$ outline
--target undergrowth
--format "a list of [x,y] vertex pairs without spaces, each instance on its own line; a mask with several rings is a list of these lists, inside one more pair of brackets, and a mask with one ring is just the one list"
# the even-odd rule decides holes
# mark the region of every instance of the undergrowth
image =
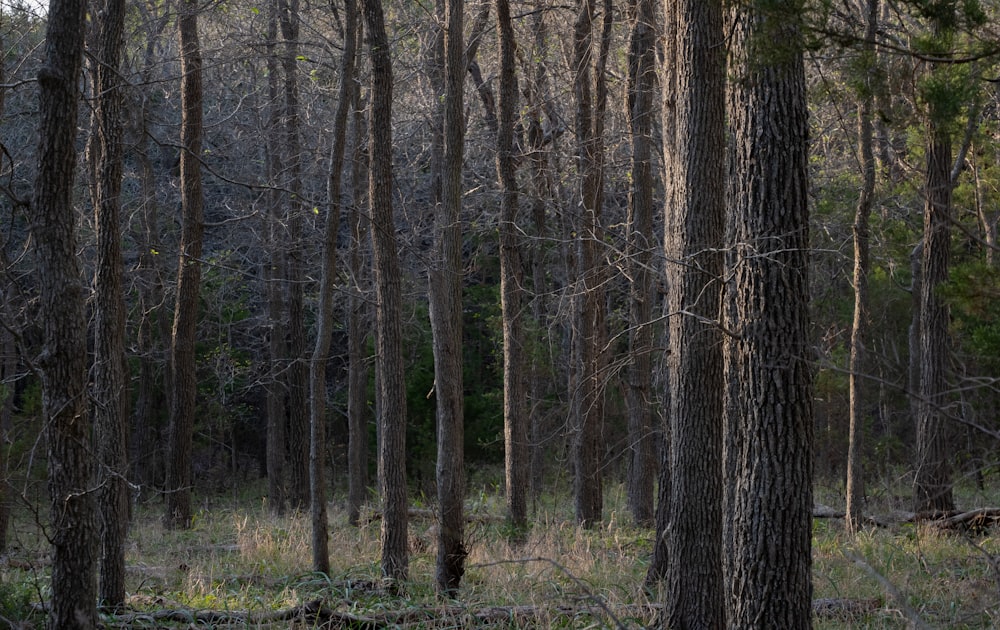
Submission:
[[[547,627],[644,627],[653,622],[659,593],[647,593],[642,586],[652,545],[652,531],[635,527],[621,509],[622,493],[617,487],[610,492],[604,525],[587,530],[576,527],[566,507],[569,497],[541,502],[525,543],[516,547],[507,543],[500,499],[482,494],[470,502],[470,520],[466,534],[469,557],[459,598],[443,603],[434,593],[435,530],[432,518],[412,517],[410,536],[410,579],[398,593],[384,587],[379,572],[379,519],[370,511],[359,527],[349,526],[344,508],[336,501],[330,506],[330,575],[311,572],[309,514],[272,515],[260,500],[205,499],[189,531],[167,531],[160,525],[160,504],[138,505],[127,548],[129,605],[133,612],[165,609],[263,612],[282,610],[320,599],[331,608],[362,617],[393,611],[474,610],[492,607],[534,607],[536,623]],[[942,531],[933,526],[904,523],[887,528],[874,526],[853,537],[844,534],[842,519],[814,520],[813,568],[814,598],[837,602],[864,602],[866,607],[816,617],[816,628],[904,628],[921,623],[929,627],[968,628],[1000,628],[1000,535],[995,527],[967,532]],[[24,512],[14,515],[10,548],[0,563],[0,623],[20,628],[43,624],[49,569],[44,537],[32,516]],[[965,492],[963,508],[981,507],[987,498]],[[837,506],[836,489],[817,490],[817,498]],[[160,620],[155,627],[189,627],[185,623],[165,624]],[[111,627],[116,618],[104,618]]]

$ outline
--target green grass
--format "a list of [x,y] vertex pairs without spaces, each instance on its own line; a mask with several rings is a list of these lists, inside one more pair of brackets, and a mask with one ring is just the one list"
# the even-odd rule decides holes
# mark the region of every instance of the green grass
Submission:
[[[339,611],[364,616],[390,611],[442,609],[433,589],[435,550],[433,522],[414,519],[410,534],[410,579],[401,595],[383,589],[379,573],[379,521],[374,517],[358,528],[350,527],[338,502],[330,506],[331,573],[328,577],[311,572],[309,515],[272,516],[258,499],[239,504],[215,498],[199,511],[189,531],[165,531],[160,524],[160,504],[138,505],[127,551],[129,604],[136,610],[191,609],[263,612],[285,609],[319,599]],[[610,620],[603,612],[566,613],[600,599],[629,627],[643,627],[653,619],[642,587],[653,532],[634,527],[621,508],[621,489],[610,488],[605,524],[587,531],[572,523],[567,497],[547,498],[535,515],[534,524],[523,547],[508,546],[502,521],[502,501],[485,491],[470,501],[470,512],[479,517],[467,527],[468,567],[458,600],[448,603],[451,614],[497,606],[534,606],[543,611],[541,625],[548,627],[608,627]],[[816,620],[816,628],[906,628],[913,613],[930,627],[991,628],[1000,626],[1000,536],[996,529],[970,533],[942,532],[931,526],[906,524],[890,528],[874,528],[848,538],[839,519],[817,519],[814,523],[814,597],[879,602],[870,612]],[[38,604],[47,596],[48,564],[44,539],[30,514],[17,513],[11,533],[11,550],[0,564],[0,616],[12,622],[43,620]],[[963,507],[987,506],[988,497],[965,494],[958,501],[976,501]],[[830,505],[838,506],[835,489],[816,492]],[[882,577],[899,596],[893,596],[873,573]],[[155,627],[172,627],[161,619]]]

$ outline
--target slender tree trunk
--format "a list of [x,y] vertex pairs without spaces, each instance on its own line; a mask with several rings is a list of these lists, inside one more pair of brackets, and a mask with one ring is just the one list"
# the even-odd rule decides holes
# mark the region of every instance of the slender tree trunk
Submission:
[[36,177],[30,217],[37,264],[44,346],[36,365],[41,369],[43,414],[48,460],[48,485],[51,503],[51,525],[46,532],[53,548],[48,629],[53,630],[91,629],[96,627],[98,528],[96,513],[90,421],[87,400],[87,326],[84,312],[86,296],[81,277],[77,247],[73,193],[76,158],[75,144],[79,101],[78,82],[82,65],[86,7],[85,1],[54,0],[49,4],[44,61],[38,71],[39,133]]
[[[874,95],[873,86],[867,85],[861,97],[858,114],[862,177],[862,188],[857,204],[853,229],[854,241],[854,316],[852,325],[850,347],[849,401],[850,410],[845,529],[851,534],[858,532],[863,519],[864,485],[863,458],[865,432],[864,428],[865,370],[870,321],[869,308],[868,277],[870,269],[869,252],[869,226],[876,182],[876,166],[874,154],[874,128],[873,121]],[[868,78],[875,72],[875,40],[879,11],[879,0],[868,0],[867,7],[864,53],[869,56]]]
[[949,309],[939,294],[941,285],[947,281],[950,249],[950,215],[952,199],[952,184],[950,176],[952,157],[952,141],[949,133],[932,121],[929,133],[931,143],[928,152],[925,191],[924,231],[920,279],[919,369],[917,411],[917,457],[914,484],[914,512],[948,512],[954,509],[948,436],[944,408],[947,403],[945,380],[946,364],[949,351]]
[[652,250],[657,246],[653,237],[653,213],[652,130],[654,121],[655,51],[656,38],[654,2],[650,0],[631,0],[630,9],[633,24],[628,56],[628,111],[631,134],[632,156],[632,186],[629,199],[628,232],[628,262],[630,273],[629,361],[626,400],[628,411],[628,434],[630,457],[628,477],[628,505],[636,524],[644,527],[653,524],[654,510],[655,443],[652,427],[652,308],[654,299],[652,281]]
[[408,573],[407,525],[408,521],[405,457],[406,398],[402,356],[401,299],[401,280],[394,227],[392,197],[392,120],[391,113],[393,84],[391,58],[381,0],[363,0],[363,9],[368,36],[372,75],[371,96],[369,200],[371,204],[374,282],[376,293],[376,400],[379,428],[378,464],[383,516],[381,530],[382,556],[381,565],[383,575],[397,583],[406,580]]
[[[361,208],[363,197],[363,186],[362,177],[366,176],[365,152],[362,144],[367,132],[361,107],[360,86],[356,86],[353,94],[354,118],[353,144],[355,148],[352,160],[351,176],[353,189],[350,221],[351,229],[350,272],[352,286],[349,298],[348,341],[349,366],[348,385],[348,420],[349,424],[348,463],[349,486],[348,499],[348,516],[350,524],[358,526],[361,509],[366,499],[368,480],[368,411],[367,396],[368,374],[365,355],[366,347],[365,307],[366,303],[363,294],[362,242],[369,228],[368,218]],[[361,40],[360,25],[357,40]]]
[[437,490],[440,509],[436,577],[438,592],[449,597],[455,597],[465,569],[464,564],[467,553],[464,544],[464,398],[462,348],[462,227],[461,221],[464,132],[463,96],[466,65],[464,57],[463,12],[464,0],[447,0],[445,4],[446,25],[444,30],[445,72],[443,155],[441,186],[442,199],[436,213],[434,266],[430,273],[430,310],[433,339],[437,417]]
[[125,543],[130,517],[130,493],[127,478],[127,418],[128,390],[125,363],[125,314],[120,218],[123,159],[122,132],[122,84],[119,71],[124,43],[125,0],[107,0],[99,14],[95,76],[96,107],[94,132],[97,136],[95,169],[97,177],[94,202],[97,228],[98,254],[95,284],[96,301],[95,316],[94,380],[99,492],[98,498],[101,517],[101,546],[99,600],[104,607],[117,608],[125,602]]
[[313,570],[329,574],[329,562],[325,452],[326,364],[328,360],[334,322],[333,311],[333,295],[337,269],[337,240],[342,209],[342,178],[349,110],[354,102],[352,93],[355,89],[354,70],[357,36],[358,8],[355,0],[346,0],[345,9],[344,47],[341,65],[341,73],[338,105],[334,114],[333,141],[328,176],[328,205],[324,236],[322,270],[318,308],[317,338],[310,365],[311,416],[310,421],[310,473],[313,563]]
[[303,281],[304,277],[304,260],[302,184],[301,174],[302,150],[300,134],[298,71],[300,17],[298,0],[278,0],[279,24],[284,44],[281,60],[284,79],[284,104],[282,112],[282,166],[287,175],[287,185],[290,197],[287,201],[286,225],[288,238],[285,250],[285,297],[288,315],[287,328],[289,366],[285,373],[288,398],[288,420],[287,433],[289,452],[289,488],[288,497],[293,508],[299,510],[307,508],[310,501],[310,411],[307,397],[309,389],[309,367],[306,357],[306,340]]
[[268,178],[271,187],[267,194],[267,212],[264,232],[267,236],[268,250],[262,274],[268,306],[268,346],[269,366],[267,382],[267,444],[266,449],[269,507],[273,514],[283,514],[286,508],[287,494],[285,466],[287,445],[286,435],[287,411],[286,380],[283,375],[287,367],[285,303],[282,282],[285,274],[284,227],[281,212],[281,195],[278,178],[280,169],[281,123],[279,103],[279,64],[276,50],[278,34],[278,1],[274,0],[269,4],[268,26],[265,46],[267,51],[266,60],[268,76],[268,98],[270,109],[267,121],[265,155]]
[[182,110],[180,171],[182,214],[182,225],[171,353],[172,388],[165,524],[168,528],[188,528],[191,524],[191,460],[197,389],[195,351],[203,237],[203,198],[200,161],[203,133],[202,61],[198,32],[198,6],[194,0],[184,0],[178,18],[181,58],[181,106]]
[[529,463],[529,421],[526,400],[523,306],[524,300],[522,284],[523,272],[520,254],[521,245],[518,233],[519,194],[514,153],[514,129],[518,90],[515,69],[515,43],[509,1],[497,0],[497,17],[500,65],[499,111],[496,164],[502,190],[500,230],[501,302],[503,326],[504,380],[504,430],[507,518],[517,541],[521,539],[527,526],[527,502]]
[[810,365],[808,254],[808,120],[802,45],[801,2],[757,0],[733,9],[728,119],[731,135],[729,245],[733,253],[726,313],[727,413],[735,413],[726,426],[738,435],[727,438],[727,447],[738,447],[737,453],[726,453],[735,467],[727,508],[731,510],[727,628],[807,628],[811,626],[812,418],[813,381]]

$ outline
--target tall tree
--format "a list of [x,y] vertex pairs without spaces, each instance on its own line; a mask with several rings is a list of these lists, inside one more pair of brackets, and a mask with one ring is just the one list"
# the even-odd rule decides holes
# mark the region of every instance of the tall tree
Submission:
[[78,81],[81,70],[86,17],[86,0],[52,0],[49,6],[43,63],[38,70],[39,133],[36,176],[31,212],[31,227],[37,263],[44,346],[36,365],[41,369],[43,425],[47,444],[49,489],[52,521],[48,534],[53,547],[51,582],[52,597],[48,615],[49,630],[91,629],[97,626],[97,563],[98,531],[94,493],[91,430],[87,399],[87,328],[85,316],[85,292],[81,280],[77,244],[73,192],[76,158],[75,143],[79,102]]
[[325,456],[326,450],[325,418],[326,402],[326,364],[328,360],[334,321],[333,304],[334,287],[337,274],[337,240],[343,203],[342,179],[349,111],[354,102],[353,92],[356,88],[354,70],[357,36],[358,10],[356,0],[345,0],[344,39],[338,105],[334,114],[334,125],[327,187],[328,205],[323,244],[322,272],[318,305],[317,336],[310,366],[310,388],[311,406],[310,429],[310,470],[313,564],[315,572],[329,573],[328,528],[326,502]]
[[524,291],[522,284],[523,269],[520,254],[521,246],[518,227],[519,199],[514,150],[514,131],[518,89],[515,69],[516,49],[509,1],[497,0],[497,18],[500,62],[499,111],[496,164],[502,190],[500,230],[501,302],[503,328],[504,380],[504,433],[507,516],[513,532],[521,534],[527,526],[527,501],[529,465],[529,421],[526,402],[526,396],[523,307]]
[[629,361],[626,400],[628,408],[628,434],[630,457],[628,479],[628,496],[629,508],[636,523],[645,527],[653,523],[653,494],[655,473],[652,398],[652,354],[653,331],[651,324],[654,297],[652,282],[652,251],[657,245],[653,235],[653,175],[651,162],[653,140],[656,40],[654,0],[632,0],[629,5],[632,28],[628,54],[627,104],[631,136],[631,155],[632,184],[629,199],[628,232],[628,262],[631,281],[629,300]]
[[726,341],[727,421],[727,463],[734,465],[726,503],[730,557],[727,563],[727,626],[731,628],[806,628],[811,626],[812,412],[813,382],[810,366],[808,257],[808,127],[803,53],[801,0],[755,0],[732,8],[728,110],[730,136],[728,245],[730,256],[725,314]]
[[868,288],[868,278],[870,270],[870,217],[873,205],[876,182],[876,166],[874,152],[874,103],[876,86],[872,85],[876,71],[875,42],[879,11],[879,0],[867,0],[865,22],[866,26],[862,49],[866,64],[864,84],[859,95],[858,127],[862,177],[862,186],[857,203],[853,228],[854,250],[854,309],[850,345],[849,404],[850,409],[845,526],[849,534],[857,532],[862,522],[862,506],[864,499],[864,481],[862,459],[864,440],[864,395],[865,391],[864,370],[870,323],[870,304]]
[[183,0],[177,20],[181,55],[181,132],[180,177],[182,222],[171,350],[171,399],[165,524],[169,528],[189,528],[192,517],[191,494],[191,463],[197,388],[195,347],[201,275],[201,260],[203,244],[203,209],[204,203],[200,163],[203,137],[203,110],[202,59],[198,31],[198,3],[194,0]]
[[129,392],[125,364],[125,312],[120,218],[123,159],[122,130],[122,84],[120,69],[124,40],[125,0],[107,0],[99,12],[95,72],[96,105],[93,132],[96,141],[94,201],[98,249],[95,285],[96,296],[94,362],[95,416],[98,462],[99,504],[101,515],[101,547],[99,597],[103,606],[118,607],[125,602],[125,545],[130,515],[130,492],[127,480],[127,400]]
[[600,35],[595,43],[596,0],[577,0],[577,20],[574,25],[572,66],[576,109],[575,124],[577,137],[576,158],[580,189],[580,207],[576,228],[576,274],[578,285],[574,301],[574,380],[570,415],[573,438],[574,497],[577,522],[591,527],[601,520],[603,505],[603,478],[602,473],[604,409],[602,378],[605,349],[604,291],[602,267],[599,260],[603,233],[601,219],[604,191],[604,117],[607,97],[606,70],[613,16],[611,0],[604,0]]
[[444,115],[441,201],[436,211],[434,267],[430,270],[430,315],[433,340],[437,426],[437,490],[440,509],[436,569],[437,589],[444,595],[455,596],[464,572],[464,564],[467,553],[464,544],[464,397],[462,349],[462,228],[461,218],[464,141],[464,79],[466,68],[464,53],[464,0],[446,0],[444,38],[445,92],[443,96]]
[[393,86],[392,63],[381,0],[363,0],[362,5],[368,34],[371,69],[370,138],[369,198],[371,210],[374,279],[376,298],[376,409],[379,424],[378,472],[383,514],[381,529],[382,559],[382,574],[398,584],[408,576],[408,515],[405,461],[406,396],[402,356],[401,281],[395,234],[392,199],[393,174],[392,163],[392,102]]

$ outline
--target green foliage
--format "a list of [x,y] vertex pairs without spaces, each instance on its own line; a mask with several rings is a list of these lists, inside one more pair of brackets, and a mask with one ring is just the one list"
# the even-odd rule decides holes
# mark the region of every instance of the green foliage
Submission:
[[1000,271],[979,260],[952,266],[949,280],[941,290],[951,309],[953,331],[963,349],[994,374],[1000,367]]
[[[22,578],[13,574],[0,578],[0,620],[7,620],[11,622],[27,622],[31,620],[42,621],[43,615],[33,605],[38,596],[37,587],[33,580]],[[26,626],[17,625],[17,627],[29,627]]]

